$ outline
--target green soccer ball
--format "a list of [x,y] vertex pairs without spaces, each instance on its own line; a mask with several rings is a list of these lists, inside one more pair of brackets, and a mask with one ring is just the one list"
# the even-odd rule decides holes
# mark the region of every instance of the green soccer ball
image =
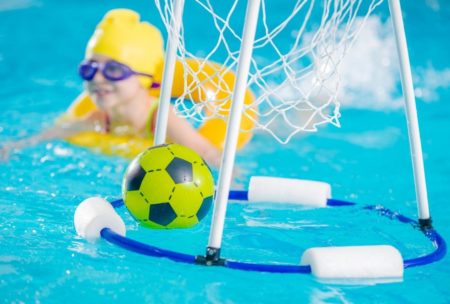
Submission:
[[143,152],[134,159],[127,168],[122,185],[122,193],[125,204],[130,213],[141,225],[151,228],[185,228],[194,226],[206,216],[213,202],[214,188],[214,180],[210,169],[201,157],[191,149],[177,144],[166,144],[152,147]]

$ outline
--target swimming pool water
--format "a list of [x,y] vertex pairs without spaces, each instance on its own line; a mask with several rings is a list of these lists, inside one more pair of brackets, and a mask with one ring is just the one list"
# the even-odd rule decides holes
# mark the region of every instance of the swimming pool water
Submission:
[[[0,300],[5,303],[117,302],[174,303],[267,303],[292,302],[335,303],[387,302],[402,303],[449,303],[450,257],[431,265],[406,270],[403,282],[388,284],[369,284],[353,285],[320,283],[311,276],[244,272],[179,264],[163,259],[150,258],[131,253],[102,241],[92,245],[76,236],[73,226],[73,214],[78,203],[90,196],[97,195],[108,198],[119,198],[121,180],[128,161],[120,158],[103,156],[57,141],[15,151],[7,163],[0,163]],[[414,218],[417,214],[405,119],[401,108],[390,106],[397,98],[395,90],[387,90],[390,84],[372,81],[394,101],[384,100],[377,110],[368,99],[351,102],[342,108],[341,128],[327,127],[314,134],[298,137],[283,147],[266,134],[257,133],[251,143],[238,156],[239,175],[234,183],[234,188],[246,188],[251,175],[264,175],[324,180],[332,184],[334,197],[366,204],[380,204]],[[108,9],[126,5],[118,0],[106,1],[7,0],[0,3],[0,141],[4,142],[32,134],[49,125],[81,91],[83,85],[76,74],[76,66],[83,57],[85,44],[97,22]],[[296,263],[306,248],[314,246],[341,245],[389,244],[396,246],[406,259],[430,252],[432,247],[419,231],[358,208],[303,210],[295,208],[231,204],[228,209],[222,252],[222,256],[246,261]],[[426,1],[402,1],[416,89],[430,205],[435,227],[446,240],[450,240],[449,183],[448,132],[450,128],[450,60],[448,56],[450,7],[445,1],[430,0]],[[211,214],[194,228],[185,230],[146,230],[138,227],[124,209],[119,209],[126,222],[129,236],[159,246],[192,254],[203,254],[208,238]],[[158,26],[163,26],[152,3],[132,0],[126,3],[127,7],[135,9]],[[383,21],[386,17],[386,3],[377,11]],[[368,61],[376,63],[379,58],[369,57]]]

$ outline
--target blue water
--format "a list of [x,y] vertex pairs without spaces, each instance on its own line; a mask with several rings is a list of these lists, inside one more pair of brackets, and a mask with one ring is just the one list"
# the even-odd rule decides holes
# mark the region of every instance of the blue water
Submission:
[[[312,276],[241,272],[219,268],[208,268],[178,264],[164,259],[148,258],[128,252],[102,241],[90,245],[76,235],[73,225],[73,214],[78,203],[90,196],[97,195],[108,198],[119,197],[122,175],[128,163],[125,159],[101,156],[58,140],[13,152],[9,161],[0,165],[0,301],[6,303],[116,302],[211,303],[263,303],[296,302],[331,303],[391,302],[396,303],[449,303],[450,257],[431,265],[406,270],[403,282],[387,284],[327,284],[316,281]],[[266,175],[324,180],[332,184],[334,197],[358,202],[362,205],[378,203],[415,219],[417,214],[405,119],[402,110],[395,105],[399,82],[392,88],[377,79],[372,85],[388,97],[375,107],[368,92],[367,99],[351,100],[342,109],[341,128],[326,127],[316,134],[297,137],[283,147],[266,134],[258,132],[251,143],[236,157],[240,172],[233,186],[245,189],[251,175]],[[76,66],[83,57],[85,44],[98,20],[109,9],[125,5],[120,1],[3,0],[0,4],[0,141],[4,142],[31,135],[48,126],[62,113],[83,88],[76,74]],[[398,247],[406,259],[430,252],[433,248],[418,230],[357,208],[302,210],[295,208],[231,204],[228,209],[222,256],[247,261],[297,263],[303,251],[310,246],[388,244]],[[418,98],[418,106],[431,212],[435,228],[450,241],[450,214],[448,205],[450,164],[447,147],[450,124],[450,59],[448,55],[450,28],[450,7],[445,0],[402,1]],[[208,238],[211,214],[194,228],[185,230],[156,231],[139,228],[124,209],[120,209],[130,236],[155,245],[192,254],[203,254]],[[127,1],[127,7],[140,11],[144,17],[161,27],[160,19],[151,2]],[[386,26],[387,7],[385,3],[377,13],[382,27]],[[377,63],[379,58],[369,57],[367,61]],[[393,75],[387,74],[380,78],[387,81]]]

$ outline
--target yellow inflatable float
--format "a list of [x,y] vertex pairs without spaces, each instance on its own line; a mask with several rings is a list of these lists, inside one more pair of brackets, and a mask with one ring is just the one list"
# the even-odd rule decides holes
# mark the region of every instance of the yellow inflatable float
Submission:
[[[139,78],[142,85],[149,88],[149,94],[159,98],[160,90],[159,85],[162,78],[163,62],[164,54],[162,37],[158,29],[148,23],[139,21],[139,15],[133,11],[122,9],[109,11],[98,25],[87,46],[86,57],[94,53],[104,55],[129,66],[134,70],[153,75],[153,79],[143,77]],[[207,92],[213,92],[217,101],[228,100],[212,109],[213,102],[209,102],[205,113],[207,117],[214,113],[218,113],[222,116],[226,116],[229,112],[232,100],[230,94],[234,85],[235,76],[233,72],[214,62],[203,63],[199,60],[187,59],[185,61],[176,63],[172,92],[172,98],[183,96],[196,103],[206,100]],[[153,138],[90,131],[82,132],[68,138],[67,141],[73,144],[93,149],[107,155],[117,155],[132,158],[149,146],[153,145]],[[218,148],[223,148],[226,131],[227,122],[220,118],[214,118],[205,121],[197,131]],[[61,117],[60,121],[81,119],[98,108],[87,93],[82,93],[72,104],[66,113]],[[238,148],[242,147],[250,140],[257,116],[253,108],[249,107],[242,117],[241,126],[241,131],[238,142]],[[251,91],[247,90],[245,97],[245,105],[252,105],[254,97]],[[157,102],[156,104],[151,111],[157,111]],[[190,72],[185,71],[186,66]],[[185,88],[190,88],[188,93]],[[196,75],[196,79],[191,75]]]

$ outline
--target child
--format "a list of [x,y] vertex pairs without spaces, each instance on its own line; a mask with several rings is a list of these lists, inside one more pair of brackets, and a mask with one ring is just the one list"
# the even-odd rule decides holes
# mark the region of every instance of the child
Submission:
[[[148,23],[139,21],[139,15],[133,11],[124,9],[116,9],[107,13],[96,29],[87,46],[85,60],[79,65],[79,74],[85,82],[85,91],[74,103],[67,113],[70,113],[75,104],[84,103],[89,105],[90,110],[81,117],[75,118],[70,115],[64,115],[53,128],[26,139],[5,145],[0,150],[0,158],[6,158],[10,150],[36,144],[42,141],[56,139],[65,139],[84,131],[92,131],[123,135],[133,135],[143,137],[150,137],[154,131],[157,110],[158,100],[152,93],[160,84],[155,81],[154,74],[162,69],[164,53],[162,36],[158,30]],[[187,146],[195,150],[209,164],[218,167],[220,162],[221,151],[192,127],[186,120],[175,115],[172,107],[168,119],[167,136],[169,141]]]

